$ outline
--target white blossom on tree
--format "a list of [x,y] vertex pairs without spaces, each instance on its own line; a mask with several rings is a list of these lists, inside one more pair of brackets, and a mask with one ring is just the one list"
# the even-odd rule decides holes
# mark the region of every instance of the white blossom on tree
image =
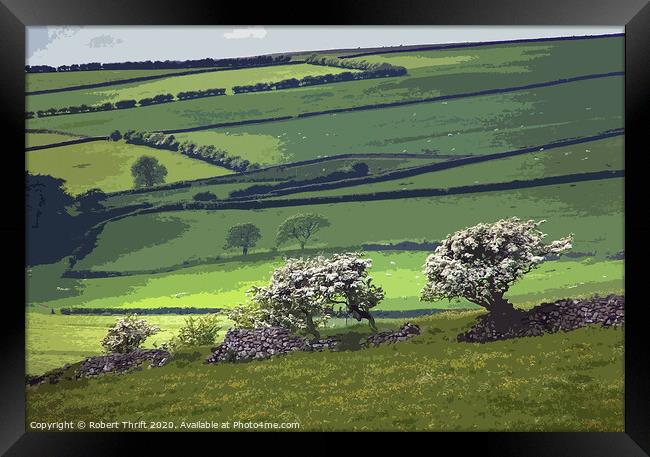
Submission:
[[330,258],[320,256],[309,259],[288,259],[284,266],[274,270],[269,286],[252,288],[252,305],[237,307],[228,315],[239,327],[282,326],[294,331],[304,331],[319,338],[318,327],[324,326],[334,312],[334,306],[344,307],[356,320],[367,319],[374,330],[376,328],[374,320],[369,311],[383,299],[384,293],[382,289],[372,284],[372,279],[367,273],[372,264],[371,260],[362,258],[358,253],[336,254]]
[[507,313],[512,310],[512,305],[503,297],[510,286],[524,275],[541,264],[547,255],[564,253],[572,247],[573,234],[547,244],[542,243],[547,235],[537,229],[545,220],[536,222],[532,220],[524,222],[514,217],[500,220],[492,224],[482,223],[449,235],[436,249],[434,253],[429,255],[424,266],[427,283],[422,291],[421,300],[433,301],[445,298],[464,298],[486,308],[492,312]]
[[147,337],[158,333],[160,329],[158,327],[149,325],[144,319],[138,319],[136,315],[132,315],[119,319],[115,326],[109,329],[108,333],[101,342],[106,351],[110,353],[125,353],[133,351],[139,347],[145,341]]

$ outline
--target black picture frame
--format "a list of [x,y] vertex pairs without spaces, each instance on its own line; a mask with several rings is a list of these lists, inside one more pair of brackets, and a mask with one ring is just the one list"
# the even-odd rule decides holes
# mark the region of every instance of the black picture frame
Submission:
[[[474,436],[438,433],[432,443],[441,451],[449,445],[455,452],[472,451],[481,455],[577,457],[622,456],[641,456],[650,454],[650,358],[644,350],[647,306],[644,300],[643,271],[650,253],[647,242],[650,224],[644,193],[646,183],[644,179],[647,150],[644,131],[647,127],[646,105],[650,97],[650,6],[643,0],[548,0],[532,2],[518,0],[493,0],[481,3],[472,0],[387,2],[382,1],[328,2],[317,14],[303,3],[293,6],[287,2],[250,5],[192,0],[177,1],[169,0],[0,0],[0,49],[3,63],[0,72],[0,109],[3,115],[5,157],[5,213],[0,219],[0,230],[5,240],[5,290],[16,289],[4,303],[0,350],[0,451],[12,456],[130,455],[137,443],[145,446],[153,453],[156,446],[168,444],[167,435],[144,439],[140,435],[105,433],[25,433],[24,312],[19,303],[25,292],[17,284],[24,280],[24,271],[18,260],[24,255],[24,202],[17,190],[24,186],[24,160],[19,152],[24,146],[24,103],[25,27],[32,25],[193,25],[237,24],[416,25],[624,25],[626,36],[625,100],[626,186],[625,201],[626,265],[625,282],[627,301],[625,335],[625,433],[493,433]],[[359,440],[365,446],[386,440]],[[215,453],[223,449],[215,444]]]

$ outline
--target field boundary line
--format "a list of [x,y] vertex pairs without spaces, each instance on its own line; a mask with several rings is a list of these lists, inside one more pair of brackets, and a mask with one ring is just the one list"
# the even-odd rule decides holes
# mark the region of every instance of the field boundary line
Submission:
[[265,194],[255,194],[232,198],[228,200],[259,199],[305,192],[329,190],[360,186],[362,185],[396,180],[433,172],[495,160],[503,159],[531,153],[545,151],[578,144],[610,138],[623,135],[623,131],[617,130],[585,138],[571,139],[560,142],[547,144],[510,151],[481,155],[460,158],[453,160],[422,165],[396,170],[377,175],[373,175],[336,181],[309,184],[301,186],[290,187],[271,191]]
[[[129,78],[98,83],[69,86],[61,88],[37,90],[39,91],[24,92],[26,96],[36,95],[40,95],[70,91],[108,87],[115,85],[120,85],[166,78],[171,77],[183,76],[197,74],[245,69],[250,68],[257,68],[270,67],[280,65],[292,65],[306,63],[303,61],[295,61],[275,64],[248,66],[229,68],[216,68],[210,69],[190,70],[173,73]],[[47,72],[50,73],[74,73],[72,72]],[[112,71],[110,70],[94,70],[97,71]],[[43,74],[41,73],[26,73],[29,74]],[[135,71],[133,70],[122,70],[125,71]]]
[[[386,174],[374,176],[378,181],[366,181],[369,182],[377,182],[405,177],[415,176],[419,174],[471,164],[489,160],[499,159],[539,150],[540,148],[551,149],[594,141],[624,135],[624,129],[620,128],[585,137],[565,139],[546,144],[532,146],[514,150],[484,155],[459,155],[457,159],[431,164],[420,165],[390,172],[391,179],[382,179]],[[126,195],[143,195],[149,193],[207,185],[216,185],[222,183],[227,183],[238,177],[248,176],[281,168],[288,168],[325,162],[335,160],[367,158],[412,158],[431,159],[436,157],[421,154],[387,153],[365,153],[359,154],[349,153],[339,155],[275,165],[244,173],[233,173],[219,176],[166,184],[153,189],[126,190],[107,193],[107,197]],[[408,173],[402,176],[395,176],[395,173]],[[252,180],[251,185],[256,183]]]
[[[608,170],[604,171],[589,172],[539,178],[528,180],[516,180],[505,182],[460,186],[449,188],[419,189],[390,191],[362,194],[351,194],[339,196],[289,199],[258,199],[243,201],[226,200],[215,204],[207,204],[194,202],[180,205],[167,205],[155,206],[138,211],[137,214],[149,214],[154,213],[193,210],[248,210],[326,204],[389,200],[409,198],[421,198],[490,192],[575,183],[580,182],[624,177],[624,170]],[[128,213],[117,219],[129,217],[136,214]]]
[[99,136],[97,137],[90,137],[82,138],[74,140],[70,140],[61,142],[35,146],[27,147],[25,149],[26,152],[47,149],[65,146],[85,143],[103,140],[108,141],[108,136]]
[[531,84],[501,88],[488,89],[477,91],[423,98],[424,99],[405,100],[368,105],[362,105],[354,107],[341,108],[319,111],[302,113],[295,115],[282,116],[227,122],[192,127],[173,129],[162,129],[153,131],[166,134],[184,133],[197,131],[264,123],[277,122],[324,115],[389,108],[441,101],[507,93],[539,88],[549,87],[581,81],[621,76],[625,75],[624,71],[610,72],[584,75]]

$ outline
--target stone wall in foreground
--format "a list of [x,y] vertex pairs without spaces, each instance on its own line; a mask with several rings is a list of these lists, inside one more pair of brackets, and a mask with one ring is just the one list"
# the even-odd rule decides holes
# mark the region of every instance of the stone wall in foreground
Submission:
[[486,342],[519,337],[539,336],[545,333],[554,333],[560,331],[571,331],[588,325],[599,324],[604,327],[617,326],[624,324],[625,296],[610,295],[605,297],[593,297],[585,300],[565,299],[550,303],[544,303],[528,311],[520,313],[519,318],[511,323],[506,330],[498,330],[490,314],[479,317],[477,322],[466,332],[458,335],[458,342]]

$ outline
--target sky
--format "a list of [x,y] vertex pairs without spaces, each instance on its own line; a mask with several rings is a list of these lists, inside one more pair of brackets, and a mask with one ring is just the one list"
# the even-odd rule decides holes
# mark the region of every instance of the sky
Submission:
[[550,27],[498,26],[468,27],[446,26],[362,26],[311,26],[307,27],[287,26],[118,26],[78,26],[58,27],[27,27],[27,39],[26,60],[29,65],[58,65],[93,62],[111,62],[153,60],[184,60],[210,58],[244,57],[272,53],[347,48],[485,41],[565,36],[599,35],[624,32],[624,27]]

